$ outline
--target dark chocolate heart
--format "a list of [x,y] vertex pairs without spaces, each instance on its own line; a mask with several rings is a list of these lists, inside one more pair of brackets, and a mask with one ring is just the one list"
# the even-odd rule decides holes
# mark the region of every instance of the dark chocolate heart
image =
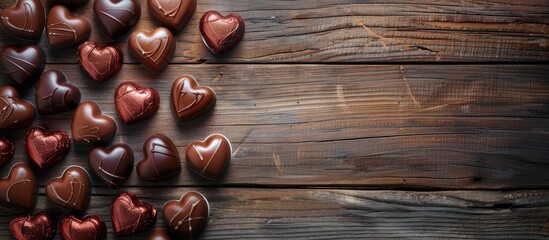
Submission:
[[91,27],[89,21],[84,17],[74,15],[65,7],[61,5],[56,5],[50,9],[47,20],[46,30],[48,42],[50,47],[56,49],[65,49],[75,47],[85,42],[90,37],[91,31]]
[[192,239],[198,237],[205,226],[208,220],[210,210],[208,201],[203,195],[197,192],[187,192],[182,196],[180,200],[175,200],[166,202],[163,207],[163,214],[165,222],[169,226],[171,230],[188,239]]
[[235,14],[230,14],[226,16],[221,15],[218,11],[209,11],[204,13],[200,20],[199,27],[203,41],[210,50],[216,54],[222,54],[240,42],[244,35],[245,30],[245,26],[244,22],[240,16]]
[[107,238],[107,229],[106,225],[100,216],[94,214],[90,214],[80,219],[73,216],[68,216],[62,219],[59,230],[61,237],[65,240],[103,240]]
[[142,30],[137,30],[132,33],[129,38],[129,48],[133,55],[144,65],[151,69],[151,70],[159,72],[165,69],[173,55],[176,47],[176,43],[173,35],[167,28],[160,27],[150,32]]
[[116,235],[131,235],[139,232],[143,232],[155,224],[157,214],[155,209],[152,205],[140,201],[133,193],[127,192],[122,192],[113,202],[111,208],[111,213],[114,231]]
[[50,132],[40,126],[36,126],[29,130],[26,136],[25,143],[26,152],[36,166],[41,169],[49,168],[65,158],[70,150],[70,139],[64,131],[52,131]]
[[193,15],[195,11],[197,4],[197,0],[147,0],[149,12],[152,17],[161,22],[162,24],[175,31],[181,31],[185,25],[189,22]]
[[199,86],[196,80],[191,75],[182,75],[177,78],[172,85],[171,90],[172,108],[177,119],[182,122],[194,120],[202,116],[212,110],[216,103],[216,94],[211,88],[203,86]]
[[0,88],[0,130],[5,130],[9,129],[22,128],[31,125],[35,118],[36,113],[34,107],[30,102],[19,99],[19,95],[16,90],[16,89],[10,86],[4,86]]
[[127,124],[131,124],[150,118],[158,110],[160,102],[160,98],[158,93],[155,89],[147,87],[148,88],[142,88],[136,84],[131,82],[124,82],[117,87],[115,94],[115,103],[118,114],[123,122]]
[[148,138],[143,145],[143,151],[145,156],[138,164],[136,168],[139,177],[146,180],[153,181],[163,180],[179,174],[181,170],[181,164],[178,151],[175,145],[166,135],[157,134]]
[[39,78],[45,67],[46,59],[44,51],[37,45],[28,45],[23,47],[11,46],[6,46],[0,53],[1,58],[0,62],[3,72],[8,75],[11,79],[21,87],[27,87],[31,85]]
[[86,42],[78,47],[77,59],[79,64],[92,79],[97,82],[100,83],[108,79],[118,72],[121,68],[123,63],[123,54],[121,49],[116,45],[98,45],[93,42]]
[[72,210],[80,212],[84,211],[87,207],[89,203],[91,195],[91,191],[90,178],[87,172],[82,168],[78,166],[69,166],[64,172],[61,177],[52,179],[46,184],[46,197],[52,202],[62,207]]
[[7,139],[3,137],[0,137],[0,168],[7,164],[12,158],[14,153],[14,146],[12,142]]
[[161,229],[156,229],[148,236],[147,240],[171,240],[170,236],[163,230]]
[[0,204],[7,206],[14,206],[30,210],[35,207],[38,193],[38,184],[34,173],[29,165],[25,163],[16,163],[10,170],[8,177],[0,179]]
[[212,134],[203,141],[195,141],[190,143],[187,147],[185,153],[187,164],[193,171],[204,177],[215,180],[220,180],[225,173],[230,163],[232,152],[231,145],[228,139],[224,136],[220,134]]
[[98,24],[103,33],[108,37],[112,39],[117,39],[122,37],[128,33],[137,23],[140,17],[141,11],[139,0],[95,0],[94,5],[94,10],[95,16],[98,21]]
[[45,240],[52,239],[54,235],[55,231],[55,223],[51,216],[44,212],[40,212],[35,215],[30,214],[19,216],[10,221],[10,230],[13,237],[17,240]]
[[84,4],[88,2],[90,0],[49,0],[49,2],[53,5],[57,5],[57,4],[69,6],[73,7],[75,6]]
[[56,114],[72,110],[76,108],[80,102],[81,96],[79,89],[75,85],[68,83],[64,74],[57,70],[48,70],[42,74],[35,87],[36,89],[35,93],[36,105],[39,113],[42,115]]
[[78,106],[73,115],[71,128],[73,140],[77,143],[89,143],[93,144],[106,142],[112,139],[116,133],[117,129],[117,125],[113,118],[107,115],[103,114],[99,106],[95,102],[85,101]]
[[115,188],[121,185],[130,175],[133,169],[134,155],[132,150],[127,144],[119,143],[108,148],[102,147],[96,147],[91,150],[88,155],[88,163],[93,172],[103,181],[107,183],[110,187]]
[[41,39],[44,28],[45,20],[45,10],[44,6],[40,0],[18,0],[14,7],[9,8],[5,8],[0,17],[0,24],[8,34],[14,37],[30,41],[38,41]]

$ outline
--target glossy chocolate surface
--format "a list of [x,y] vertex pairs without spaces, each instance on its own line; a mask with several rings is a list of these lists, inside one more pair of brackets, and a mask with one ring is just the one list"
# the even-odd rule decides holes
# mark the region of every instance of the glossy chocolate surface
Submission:
[[99,106],[95,102],[85,101],[78,106],[73,115],[71,128],[73,140],[77,143],[88,143],[95,144],[109,141],[113,138],[117,131],[117,125],[113,118],[107,115],[103,114]]
[[90,37],[91,31],[91,26],[88,20],[84,17],[80,16],[76,16],[70,12],[67,8],[61,5],[56,5],[50,9],[47,20],[46,29],[49,46],[54,49],[66,49],[78,46],[86,41]]
[[55,5],[55,4],[59,4],[67,6],[75,6],[84,4],[88,2],[90,0],[47,0],[51,3]]
[[18,0],[14,6],[10,8],[5,8],[0,16],[0,24],[5,32],[14,37],[25,40],[32,41],[38,41],[41,39],[46,19],[45,18],[46,15],[44,6],[40,0]]
[[38,193],[38,184],[34,173],[29,165],[25,163],[16,163],[10,170],[9,174],[6,178],[0,179],[0,203],[5,206],[10,207],[17,207],[29,210],[34,209]]
[[19,99],[19,95],[16,89],[10,86],[4,86],[0,88],[0,130],[13,129],[18,128],[22,128],[31,125],[34,120],[36,115],[34,107],[30,102]]
[[16,217],[11,221],[9,226],[12,236],[17,240],[45,240],[52,239],[55,233],[55,222],[50,215],[44,212],[41,212],[34,215],[29,214]]
[[95,0],[94,5],[94,11],[99,27],[104,34],[111,39],[117,39],[122,37],[128,33],[138,22],[141,14],[141,9],[139,0]]
[[164,180],[179,174],[181,170],[181,164],[178,151],[174,143],[165,135],[158,134],[150,137],[146,140],[143,146],[143,150],[145,157],[137,164],[136,171],[141,179],[152,181]]
[[81,98],[81,94],[78,87],[68,82],[64,74],[57,70],[49,70],[44,72],[36,84],[35,89],[36,89],[35,93],[36,105],[38,112],[42,115],[56,114],[72,110],[76,108],[80,102]]
[[89,41],[82,44],[78,47],[77,60],[82,69],[96,82],[100,83],[108,79],[118,72],[122,68],[123,62],[123,55],[122,51],[118,46],[113,44],[109,45],[100,45]]
[[196,80],[191,75],[182,75],[177,78],[172,85],[171,89],[172,107],[174,113],[177,119],[182,122],[194,120],[204,115],[212,110],[216,103],[217,98],[215,93],[211,88],[204,86],[199,86]]
[[161,229],[156,229],[148,236],[147,240],[171,240],[170,236],[163,230]]
[[64,172],[61,177],[52,179],[46,184],[46,197],[52,202],[62,207],[75,211],[81,212],[85,210],[89,203],[91,195],[91,181],[89,175],[82,167],[76,166],[69,166]]
[[36,126],[29,130],[26,136],[25,143],[26,152],[32,161],[38,168],[43,169],[49,168],[65,158],[70,150],[70,139],[64,131],[48,131],[44,128],[40,126]]
[[155,208],[150,204],[142,202],[132,193],[128,192],[122,192],[113,202],[111,208],[111,213],[114,231],[116,235],[132,235],[146,230],[155,224],[157,213]]
[[0,168],[6,165],[13,157],[14,151],[15,149],[13,143],[7,139],[3,137],[0,137]]
[[167,28],[160,27],[152,31],[137,30],[132,33],[129,38],[129,48],[133,55],[144,65],[150,69],[157,72],[163,71],[171,59],[175,51],[176,43],[174,36]]
[[21,87],[27,87],[31,85],[39,78],[45,67],[46,59],[44,51],[37,45],[29,45],[21,47],[11,46],[6,46],[0,53],[0,64],[4,73],[8,75],[11,79]]
[[198,237],[208,221],[209,213],[209,204],[206,198],[201,194],[197,192],[187,192],[180,200],[170,201],[166,202],[163,208],[163,214],[165,223],[170,227],[170,229],[180,235],[190,239]]
[[244,22],[240,16],[235,14],[230,14],[226,16],[221,15],[219,12],[213,11],[209,11],[204,13],[200,20],[199,27],[202,39],[208,48],[215,54],[221,54],[233,47],[242,40],[245,30],[245,26]]
[[193,171],[204,177],[214,180],[220,180],[224,175],[230,163],[232,152],[229,140],[224,136],[220,134],[212,134],[203,141],[195,141],[190,143],[187,147],[185,153],[187,164]]
[[181,31],[187,24],[192,17],[196,9],[197,4],[197,0],[147,0],[148,8],[151,16],[161,23],[174,31]]
[[80,219],[74,216],[68,216],[62,219],[59,229],[59,233],[64,240],[103,240],[107,238],[107,229],[106,225],[100,216],[94,214],[90,214]]
[[150,87],[143,88],[136,84],[131,82],[124,82],[118,86],[115,92],[115,104],[119,116],[122,121],[127,124],[132,124],[150,118],[158,110],[160,102],[160,97],[157,91],[153,88],[148,88]]
[[120,186],[130,175],[133,169],[134,161],[134,155],[132,150],[127,144],[119,143],[109,147],[96,147],[91,150],[88,155],[88,161],[90,169],[94,172],[96,176],[113,188]]

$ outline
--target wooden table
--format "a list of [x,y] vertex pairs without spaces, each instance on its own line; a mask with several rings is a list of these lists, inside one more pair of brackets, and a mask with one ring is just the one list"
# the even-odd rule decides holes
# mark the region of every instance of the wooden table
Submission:
[[[225,180],[218,183],[194,176],[182,160],[183,170],[178,178],[154,183],[139,180],[135,172],[122,188],[113,190],[93,177],[93,198],[87,212],[102,215],[109,227],[109,238],[114,239],[109,205],[120,191],[131,191],[160,210],[166,200],[178,199],[186,191],[198,190],[208,198],[212,209],[211,217],[202,237],[206,239],[278,238],[282,239],[387,238],[518,238],[541,239],[549,236],[549,2],[542,0],[393,1],[359,0],[261,0],[201,0],[192,21],[178,36],[176,53],[167,69],[159,75],[145,69],[128,53],[127,36],[118,43],[124,51],[125,65],[114,78],[100,85],[90,80],[76,64],[75,50],[50,51],[43,36],[41,44],[47,54],[47,69],[59,69],[81,90],[84,100],[93,100],[118,121],[119,130],[113,142],[122,142],[131,145],[138,161],[142,156],[142,144],[148,135],[164,133],[174,140],[180,153],[184,153],[187,143],[217,132],[224,134],[232,141],[233,158]],[[169,92],[172,81],[180,74],[192,74],[202,84],[211,86],[218,93],[218,103],[213,113],[201,121],[189,124],[176,124],[170,108]],[[246,35],[236,49],[222,56],[213,56],[202,43],[198,29],[198,18],[209,9],[240,14],[246,22]],[[156,88],[161,94],[161,107],[153,119],[131,126],[123,125],[113,107],[114,89],[122,82],[127,80]],[[38,172],[41,189],[36,211],[47,210],[59,218],[69,212],[47,202],[43,189],[46,179],[60,175],[69,164],[87,166],[88,147],[73,147],[67,159],[47,171]],[[35,123],[70,132],[71,112],[52,116],[40,116]],[[92,14],[92,1],[74,11],[92,21],[93,31],[91,41],[108,42],[98,29]],[[13,162],[29,161],[24,151],[24,130],[8,132],[17,149]],[[0,211],[0,239],[9,238],[8,224],[14,213]],[[153,29],[156,25],[142,0],[142,15],[137,28]],[[0,47],[16,42],[1,31]],[[34,103],[34,90],[29,90],[23,97]],[[3,0],[0,7],[11,6],[15,0]],[[161,212],[156,227],[165,228]],[[1,84],[9,83],[7,77],[1,74]],[[0,172],[5,177],[9,169],[7,165]],[[136,235],[144,239],[148,233]]]

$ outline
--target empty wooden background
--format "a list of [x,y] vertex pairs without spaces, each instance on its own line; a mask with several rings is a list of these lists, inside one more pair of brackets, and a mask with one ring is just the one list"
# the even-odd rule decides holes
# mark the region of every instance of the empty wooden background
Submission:
[[[374,238],[513,238],[543,239],[549,237],[549,26],[549,2],[542,0],[521,1],[499,0],[390,1],[348,0],[261,0],[201,0],[192,21],[178,36],[177,50],[169,66],[161,75],[145,69],[127,51],[127,37],[116,42],[124,51],[126,64],[114,78],[100,85],[90,80],[76,64],[75,49],[51,52],[44,36],[40,44],[47,53],[47,69],[59,69],[82,91],[82,100],[93,100],[118,121],[119,130],[113,142],[124,142],[132,147],[138,161],[142,156],[142,143],[150,134],[161,133],[172,137],[181,155],[188,143],[216,132],[226,135],[232,142],[233,158],[227,175],[220,183],[201,179],[188,170],[184,160],[181,176],[166,181],[153,183],[139,180],[134,172],[123,188],[112,190],[93,176],[93,198],[87,213],[101,214],[109,227],[109,239],[115,239],[110,218],[110,203],[119,191],[132,191],[160,210],[165,201],[179,198],[186,191],[199,190],[211,201],[211,218],[203,234],[203,239],[281,238],[327,239]],[[177,124],[172,116],[169,95],[171,82],[180,74],[190,74],[216,91],[219,100],[213,112],[202,120],[188,124]],[[198,18],[209,9],[242,15],[246,23],[246,36],[235,49],[222,56],[213,56],[202,43],[198,29]],[[161,93],[161,106],[154,118],[128,127],[119,120],[113,105],[114,90],[122,81],[132,81],[142,86],[153,86]],[[87,167],[87,147],[73,147],[67,159],[47,171],[37,171],[42,184],[37,209],[50,211],[59,219],[69,212],[46,202],[43,186],[48,179],[60,175],[69,164]],[[71,112],[52,116],[39,116],[34,123],[70,132]],[[24,150],[24,130],[1,133],[16,143],[16,154],[11,164],[28,160]],[[93,29],[92,41],[108,43],[95,24],[91,1],[73,11],[91,20]],[[0,214],[0,239],[9,238],[8,222],[19,213],[2,210]],[[159,25],[148,14],[145,1],[141,1],[142,15],[137,28],[152,29]],[[0,47],[19,43],[0,30]],[[34,90],[28,89],[23,98],[34,103]],[[0,7],[10,7],[16,0],[1,0]],[[165,228],[160,212],[156,228]],[[0,169],[2,177],[8,174],[9,165]],[[10,81],[2,74],[1,85]],[[141,240],[151,231],[137,235]]]

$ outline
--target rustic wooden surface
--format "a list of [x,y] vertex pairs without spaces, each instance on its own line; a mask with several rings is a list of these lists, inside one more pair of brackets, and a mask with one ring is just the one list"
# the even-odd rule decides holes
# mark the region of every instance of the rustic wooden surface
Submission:
[[[123,142],[131,146],[138,161],[142,156],[142,143],[147,136],[157,133],[166,134],[174,140],[181,155],[188,143],[216,132],[225,134],[232,141],[233,159],[226,177],[219,183],[196,177],[184,164],[181,176],[162,182],[140,181],[134,172],[123,188],[112,190],[92,176],[94,185],[92,203],[87,212],[99,214],[108,222],[110,239],[116,238],[112,232],[109,208],[114,196],[121,191],[133,191],[160,210],[165,201],[179,198],[185,191],[198,190],[206,195],[212,208],[211,219],[202,237],[206,239],[278,238],[282,239],[387,238],[512,238],[549,239],[549,26],[549,6],[547,1],[363,1],[309,0],[289,1],[201,0],[192,21],[178,36],[177,50],[170,66],[160,75],[145,69],[127,52],[126,37],[119,44],[125,52],[125,65],[114,78],[100,85],[90,80],[76,65],[75,50],[50,52],[43,37],[41,44],[48,56],[48,69],[59,69],[82,91],[82,100],[93,100],[118,121],[119,131],[112,143]],[[190,74],[216,91],[219,100],[213,112],[202,120],[178,125],[172,116],[169,92],[173,79],[182,74]],[[246,35],[237,48],[223,56],[212,56],[200,39],[197,27],[198,17],[209,9],[241,14],[246,23]],[[114,90],[122,81],[132,81],[142,86],[152,86],[161,93],[161,108],[152,119],[128,127],[119,120],[113,104]],[[68,158],[48,171],[38,172],[42,187],[36,211],[49,210],[59,218],[69,213],[46,202],[43,186],[47,179],[60,175],[69,164],[87,166],[88,146],[72,147]],[[35,123],[70,132],[70,113],[38,118]],[[14,140],[17,150],[13,163],[28,160],[24,150],[24,130],[1,133]],[[95,25],[90,2],[74,11],[91,19],[95,41],[108,42]],[[2,210],[0,214],[0,240],[9,237],[8,223],[16,213]],[[149,15],[143,0],[143,12],[138,27],[150,29],[158,25]],[[0,30],[0,47],[17,42]],[[23,94],[25,99],[34,102],[33,89]],[[7,76],[0,74],[0,85],[9,84]],[[11,6],[15,0],[3,0],[0,7]],[[6,176],[9,169],[8,165],[0,170],[0,176]],[[156,227],[165,227],[160,214]]]

